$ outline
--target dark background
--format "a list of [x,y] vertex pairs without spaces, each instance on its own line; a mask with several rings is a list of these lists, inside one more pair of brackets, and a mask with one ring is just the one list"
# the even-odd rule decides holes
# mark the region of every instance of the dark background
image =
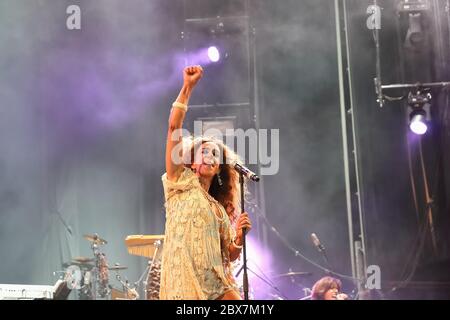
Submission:
[[[182,1],[107,0],[89,1],[21,1],[5,0],[0,3],[0,202],[0,283],[35,284],[54,284],[62,263],[76,256],[91,256],[89,244],[82,236],[96,232],[110,242],[104,249],[110,263],[121,262],[129,267],[125,274],[134,283],[144,270],[146,260],[128,254],[123,239],[130,234],[163,234],[165,223],[161,179],[164,169],[164,147],[169,108],[180,87],[185,40],[181,39],[185,17],[207,17],[249,14],[249,59],[226,60],[222,68],[205,67],[205,79],[199,85],[198,92],[216,92],[223,103],[224,92],[233,94],[232,86],[227,86],[227,74],[249,69],[236,75],[249,82],[250,106],[254,105],[253,74],[257,81],[261,128],[280,130],[279,173],[263,177],[266,215],[271,223],[293,247],[314,261],[322,263],[322,258],[311,243],[310,234],[316,232],[325,245],[333,270],[351,276],[344,178],[344,170],[338,83],[335,2],[330,0],[220,2],[190,1],[187,10]],[[390,281],[399,281],[414,275],[419,280],[434,280],[445,274],[449,240],[449,131],[448,102],[444,91],[433,91],[433,127],[421,141],[429,187],[434,200],[432,207],[438,251],[433,249],[425,220],[424,190],[418,153],[419,140],[408,133],[407,108],[404,102],[389,102],[382,109],[377,105],[373,81],[375,74],[375,50],[372,33],[366,26],[366,9],[373,1],[346,1],[354,108],[368,264],[380,265],[384,289],[378,294],[387,298],[409,298],[407,290],[392,292]],[[428,28],[430,45],[419,53],[420,71],[412,72],[410,58],[400,46],[394,1],[379,1],[382,8],[381,53],[383,83],[439,81],[449,80],[448,57],[448,29],[444,10],[440,10],[442,34],[438,41],[433,22]],[[289,299],[298,299],[324,272],[297,256],[269,229],[266,244],[254,231],[252,240],[265,252],[253,260],[253,268],[268,276]],[[80,5],[82,12],[82,30],[67,31],[65,9],[72,4]],[[259,283],[255,297],[272,298],[275,293],[269,286]],[[310,276],[290,278],[276,276],[290,271],[312,272]],[[353,282],[343,279],[346,292],[354,289]],[[204,113],[225,114],[229,112],[215,108]],[[417,211],[412,191],[412,179],[417,191]],[[408,164],[408,143],[411,147],[411,173]],[[214,82],[223,83],[223,90],[218,93]],[[256,68],[245,65],[255,57]],[[434,287],[416,292],[438,292]],[[431,1],[439,7],[445,1]],[[436,54],[441,44],[442,57]]]

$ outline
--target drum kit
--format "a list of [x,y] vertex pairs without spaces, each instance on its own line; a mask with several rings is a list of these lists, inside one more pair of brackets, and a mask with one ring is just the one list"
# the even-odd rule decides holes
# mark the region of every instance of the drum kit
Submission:
[[[109,242],[95,234],[92,235],[84,235],[83,238],[89,242],[94,257],[76,257],[62,265],[64,271],[58,272],[64,274],[64,280],[71,290],[77,291],[79,300],[98,300],[102,299],[107,300],[136,300],[140,298],[138,291],[142,291],[144,300],[158,300],[159,296],[161,265],[161,259],[162,243],[165,236],[136,235],[129,236],[124,240],[130,254],[141,256],[148,258],[148,265],[144,272],[137,282],[132,287],[128,281],[124,281],[119,272],[128,269],[127,267],[116,263],[114,266],[109,266],[106,255],[101,248]],[[122,288],[120,289],[113,287],[110,283],[110,272],[116,272],[115,278],[120,284]]]
[[100,237],[96,234],[92,235],[84,235],[83,238],[91,243],[91,249],[93,253],[93,258],[87,257],[75,257],[69,262],[63,263],[62,267],[65,269],[64,274],[64,279],[68,284],[71,290],[78,290],[78,299],[83,300],[89,300],[110,299],[112,287],[110,284],[110,271],[114,271],[118,272],[127,269],[127,267],[117,264],[111,267],[109,265],[105,253],[101,251],[101,246],[106,245],[108,242]]

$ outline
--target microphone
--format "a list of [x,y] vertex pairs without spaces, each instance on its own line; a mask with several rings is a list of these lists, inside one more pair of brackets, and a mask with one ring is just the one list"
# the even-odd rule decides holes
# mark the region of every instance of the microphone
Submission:
[[232,161],[231,165],[234,169],[240,173],[241,173],[249,179],[253,181],[257,182],[260,180],[259,176],[243,165],[240,164],[236,161]]
[[311,236],[312,241],[314,245],[315,245],[319,252],[324,252],[325,250],[325,248],[321,243],[319,239],[315,233],[312,233]]
[[343,293],[338,293],[336,296],[336,300],[349,300],[349,296],[347,294]]
[[329,262],[325,249],[325,248],[321,243],[319,239],[315,233],[312,233],[311,236],[312,241],[320,253],[322,254],[323,258],[329,269],[332,269]]

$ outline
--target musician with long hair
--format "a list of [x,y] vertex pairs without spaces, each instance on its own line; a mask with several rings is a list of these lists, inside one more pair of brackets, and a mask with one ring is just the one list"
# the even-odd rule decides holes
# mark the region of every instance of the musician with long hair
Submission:
[[241,299],[232,271],[232,263],[240,256],[243,240],[243,228],[251,230],[251,222],[247,213],[238,214],[239,202],[239,175],[230,164],[230,160],[238,160],[237,155],[220,140],[203,137],[188,140],[183,138],[180,131],[187,109],[188,101],[195,86],[202,76],[203,70],[201,66],[191,66],[183,69],[183,85],[177,98],[173,104],[170,115],[165,157],[166,171],[162,178],[164,188],[166,212],[165,241],[162,259],[160,293],[160,299],[176,299],[203,300],[210,299],[236,300]]
[[347,300],[349,299],[347,294],[341,292],[342,284],[340,280],[334,277],[326,276],[317,281],[313,286],[311,300]]

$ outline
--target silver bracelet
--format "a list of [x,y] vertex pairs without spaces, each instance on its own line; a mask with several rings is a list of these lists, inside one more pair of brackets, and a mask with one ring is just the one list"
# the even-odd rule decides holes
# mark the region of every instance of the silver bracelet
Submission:
[[243,245],[240,245],[240,246],[236,244],[235,240],[237,239],[235,237],[232,241],[232,245],[236,248],[238,249],[242,249],[243,247]]
[[173,101],[172,107],[174,108],[178,108],[184,110],[186,112],[188,108],[189,107],[185,104],[175,101],[174,103]]

